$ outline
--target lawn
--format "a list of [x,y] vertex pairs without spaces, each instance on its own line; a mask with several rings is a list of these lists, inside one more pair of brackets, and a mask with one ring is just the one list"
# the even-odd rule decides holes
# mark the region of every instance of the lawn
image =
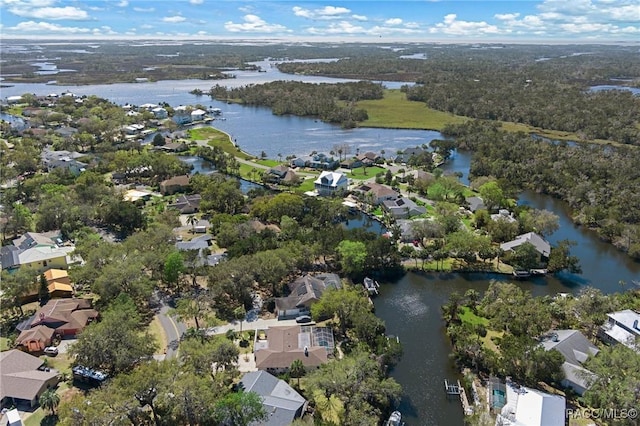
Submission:
[[468,307],[465,306],[460,308],[460,312],[459,317],[462,322],[468,323],[475,326],[477,325],[488,326],[489,322],[488,318],[481,317],[476,314]]
[[408,101],[404,93],[397,89],[392,90],[385,90],[384,98],[380,100],[367,100],[358,102],[358,107],[366,110],[369,118],[360,124],[364,127],[402,128],[413,129],[421,129],[442,130],[445,125],[462,123],[468,120],[466,117],[458,116],[448,113],[435,110],[427,107],[424,102]]
[[10,349],[9,340],[7,337],[0,337],[0,351],[5,351]]
[[295,191],[299,193],[303,193],[309,191],[313,191],[315,188],[314,181],[315,181],[314,177],[309,179],[305,179],[296,189],[295,187]]
[[151,322],[148,327],[148,331],[155,340],[158,345],[156,350],[156,354],[164,354],[168,343],[166,335],[161,325],[158,317],[154,316],[153,320]]
[[352,179],[358,180],[362,180],[369,179],[375,177],[378,173],[387,171],[386,169],[378,166],[371,166],[373,167],[359,168],[351,169],[347,176]]
[[260,160],[255,160],[256,163],[265,166],[272,168],[270,167],[275,167],[283,163],[279,161],[270,159],[258,159]]
[[209,127],[200,127],[198,128],[190,129],[187,131],[191,140],[206,140],[208,144],[213,147],[218,147],[228,154],[247,160],[253,158],[252,156],[242,151],[231,142],[229,135],[219,130]]

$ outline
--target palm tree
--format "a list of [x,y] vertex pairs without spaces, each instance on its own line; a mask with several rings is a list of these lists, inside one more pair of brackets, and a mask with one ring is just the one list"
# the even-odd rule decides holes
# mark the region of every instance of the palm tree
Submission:
[[56,393],[54,389],[49,389],[42,393],[39,399],[39,403],[42,408],[50,411],[52,415],[55,414],[56,409],[60,402],[60,396]]
[[290,373],[291,377],[297,378],[297,385],[299,389],[300,387],[300,377],[302,377],[305,373],[305,369],[304,365],[300,359],[295,359],[292,363],[290,367]]
[[196,216],[192,214],[188,216],[186,221],[187,223],[188,224],[192,226],[192,233],[195,233],[195,226],[198,222],[198,220]]

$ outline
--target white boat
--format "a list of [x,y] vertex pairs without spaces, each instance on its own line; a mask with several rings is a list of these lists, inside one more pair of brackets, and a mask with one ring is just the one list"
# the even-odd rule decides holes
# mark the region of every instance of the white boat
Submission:
[[392,412],[386,423],[386,426],[401,426],[402,424],[402,417],[400,412],[399,411],[395,411],[393,412]]

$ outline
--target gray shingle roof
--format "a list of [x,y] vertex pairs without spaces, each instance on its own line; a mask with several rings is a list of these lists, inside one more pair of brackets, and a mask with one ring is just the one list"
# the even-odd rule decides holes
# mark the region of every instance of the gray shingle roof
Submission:
[[306,400],[285,382],[264,371],[247,372],[241,379],[241,383],[247,392],[254,392],[261,396],[263,400],[263,404],[268,415],[267,420],[253,424],[273,426],[278,426],[290,424],[295,418],[301,415]]

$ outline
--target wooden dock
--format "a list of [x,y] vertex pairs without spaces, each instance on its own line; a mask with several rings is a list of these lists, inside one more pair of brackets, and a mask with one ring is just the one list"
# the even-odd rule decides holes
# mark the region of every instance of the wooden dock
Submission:
[[378,292],[379,285],[376,281],[372,279],[367,277],[366,279],[365,277],[363,284],[367,291],[368,291],[370,295],[378,295],[379,291]]
[[447,396],[454,396],[458,395],[460,398],[465,415],[473,415],[473,409],[470,405],[468,401],[464,387],[462,387],[459,380],[454,384],[449,383],[445,378],[444,382],[445,390]]

